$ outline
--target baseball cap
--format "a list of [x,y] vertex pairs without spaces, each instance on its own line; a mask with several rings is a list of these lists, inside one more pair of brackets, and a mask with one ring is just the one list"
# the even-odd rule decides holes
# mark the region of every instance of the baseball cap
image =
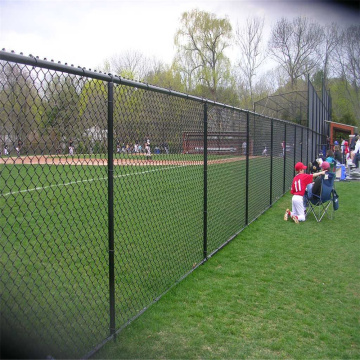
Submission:
[[330,168],[330,164],[326,161],[324,161],[321,166],[322,169],[325,170],[329,170]]
[[298,162],[295,166],[295,170],[298,171],[307,169],[307,168],[302,162]]

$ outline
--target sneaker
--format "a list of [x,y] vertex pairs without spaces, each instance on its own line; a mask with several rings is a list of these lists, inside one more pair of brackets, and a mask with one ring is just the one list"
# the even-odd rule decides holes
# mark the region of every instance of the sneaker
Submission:
[[290,210],[288,209],[286,209],[286,211],[284,215],[284,220],[287,221],[289,216],[290,216]]
[[299,224],[299,221],[297,216],[295,215],[294,215],[291,217],[293,221],[297,224]]

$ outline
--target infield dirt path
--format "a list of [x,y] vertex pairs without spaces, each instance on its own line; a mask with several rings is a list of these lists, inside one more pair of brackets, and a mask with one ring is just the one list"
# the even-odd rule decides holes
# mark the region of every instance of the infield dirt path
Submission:
[[[65,165],[98,166],[107,166],[108,163],[107,159],[98,159],[74,157],[42,156],[35,156],[8,157],[4,157],[0,158],[0,164],[14,164],[37,165]],[[127,159],[118,159],[116,157],[113,161],[114,165],[121,166],[154,166],[175,165],[180,166],[203,165],[203,161],[173,160],[157,160]],[[222,159],[208,160],[207,164],[216,164],[234,162],[247,159],[244,155],[236,157]]]

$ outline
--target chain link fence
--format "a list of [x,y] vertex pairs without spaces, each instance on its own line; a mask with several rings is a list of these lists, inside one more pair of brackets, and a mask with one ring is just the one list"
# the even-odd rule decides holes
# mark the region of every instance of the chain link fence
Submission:
[[85,69],[0,51],[0,137],[2,154],[0,160],[1,182],[1,332],[4,355],[16,357],[88,358],[170,289],[230,241],[266,210],[289,189],[294,173],[294,164],[298,161],[309,162],[315,155],[313,142],[321,142],[321,135],[304,127],[191,96]]

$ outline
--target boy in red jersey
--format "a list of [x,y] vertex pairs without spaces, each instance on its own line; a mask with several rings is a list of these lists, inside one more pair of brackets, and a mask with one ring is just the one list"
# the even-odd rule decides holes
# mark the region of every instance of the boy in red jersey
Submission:
[[306,174],[305,171],[307,168],[303,163],[299,162],[295,165],[295,169],[297,173],[293,180],[291,188],[291,194],[293,194],[292,201],[292,211],[287,209],[284,216],[284,220],[287,221],[289,216],[297,225],[301,221],[306,221],[304,203],[303,195],[304,196],[307,185],[313,182],[313,179],[320,175],[324,175],[326,171],[323,171],[312,174]]

